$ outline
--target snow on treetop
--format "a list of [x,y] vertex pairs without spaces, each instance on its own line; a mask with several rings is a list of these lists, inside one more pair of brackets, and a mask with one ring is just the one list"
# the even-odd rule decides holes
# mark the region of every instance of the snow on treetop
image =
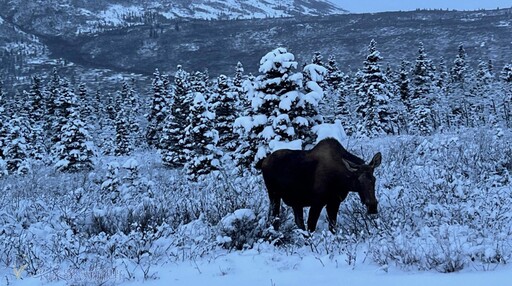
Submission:
[[283,149],[296,150],[302,150],[303,141],[301,139],[297,139],[297,140],[286,142],[281,141],[277,140],[273,140],[269,142],[269,146],[271,151],[272,152]]
[[322,140],[327,138],[331,138],[335,139],[341,143],[343,146],[346,139],[347,141],[347,136],[342,125],[340,120],[336,120],[334,124],[324,123],[319,125],[313,126],[312,130],[317,136],[316,143],[320,142]]
[[326,74],[327,74],[327,70],[325,67],[315,64],[309,64],[305,66],[303,70],[306,73],[310,76],[311,80],[315,82],[319,82],[323,81]]
[[286,73],[288,71],[292,68],[297,68],[298,63],[294,61],[295,58],[293,54],[288,52],[285,48],[278,48],[266,54],[260,61],[260,65],[259,72],[264,73],[268,73],[272,71],[277,71],[282,74]]

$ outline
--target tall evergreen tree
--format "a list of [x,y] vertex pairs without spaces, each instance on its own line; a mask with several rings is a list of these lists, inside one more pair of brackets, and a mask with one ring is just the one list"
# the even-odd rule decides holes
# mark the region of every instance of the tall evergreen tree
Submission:
[[442,93],[446,93],[447,92],[449,77],[446,65],[446,61],[445,61],[444,57],[441,57],[439,62],[438,69],[438,74],[439,74],[436,82],[436,86]]
[[241,62],[238,62],[236,67],[235,74],[233,80],[233,86],[237,89],[235,90],[239,91],[242,89],[244,78],[244,68]]
[[398,85],[399,89],[400,97],[403,103],[407,108],[409,111],[411,108],[411,101],[410,103],[411,97],[410,81],[409,76],[409,64],[411,64],[407,61],[403,60],[401,62],[399,73]]
[[157,69],[154,74],[153,85],[153,92],[152,103],[150,111],[147,118],[148,122],[148,128],[146,134],[146,140],[149,146],[157,147],[160,140],[161,132],[163,127],[163,123],[167,115],[166,110],[167,101],[165,97],[166,91],[164,82],[165,78],[162,77]]
[[44,116],[44,128],[46,135],[47,140],[46,144],[48,149],[53,143],[53,139],[57,131],[56,127],[59,120],[58,109],[56,105],[60,96],[61,88],[61,79],[58,73],[56,68],[54,68],[52,74],[50,81],[47,86],[45,93],[45,107],[46,113]]
[[213,97],[214,99],[212,107],[215,112],[215,127],[219,134],[218,146],[227,150],[233,150],[234,148],[235,135],[233,131],[233,123],[237,116],[236,112],[236,93],[232,91],[229,85],[227,76],[223,75],[220,75],[217,80],[217,87]]
[[132,151],[133,146],[131,140],[130,124],[128,118],[127,112],[125,106],[121,105],[117,114],[115,123],[116,135],[115,142],[116,144],[114,154],[117,156],[121,156],[130,155]]
[[93,161],[95,154],[93,145],[85,123],[80,118],[79,109],[75,106],[69,108],[69,115],[60,130],[58,140],[53,147],[53,152],[56,156],[56,161],[55,166],[58,171],[67,172],[75,172],[92,170],[94,166]]
[[432,68],[432,61],[428,58],[426,53],[424,47],[423,43],[421,43],[418,52],[418,56],[416,60],[414,69],[412,73],[413,79],[413,98],[415,99],[419,98],[426,97],[432,94],[433,88],[433,84],[432,80],[436,77],[434,75],[434,71]]
[[37,76],[32,76],[32,85],[30,91],[25,94],[26,100],[27,101],[26,106],[27,111],[25,115],[27,117],[28,123],[31,127],[30,134],[25,134],[26,143],[30,146],[29,151],[29,157],[37,159],[43,159],[45,152],[46,154],[44,125],[45,113],[45,104],[43,94],[41,88],[41,79]]
[[185,129],[185,139],[187,148],[185,169],[189,178],[193,181],[197,181],[200,176],[211,173],[214,170],[218,169],[219,165],[219,154],[216,149],[216,145],[218,141],[218,133],[214,128],[214,123],[215,115],[208,110],[208,102],[204,95],[197,91],[193,93],[194,98],[190,107],[190,112],[188,118],[188,125]]
[[32,84],[29,94],[28,92],[29,112],[28,116],[31,121],[35,122],[41,122],[45,113],[45,106],[43,94],[41,88],[41,79],[37,76],[32,76]]
[[[61,79],[58,73],[56,68],[54,68],[52,74],[50,81],[47,88],[46,104],[46,108],[47,112],[50,117],[55,116],[56,110],[55,102],[59,96],[60,91],[61,87]],[[53,121],[50,118],[50,122]]]
[[393,96],[390,85],[388,80],[382,72],[381,67],[379,63],[382,59],[379,52],[376,48],[376,41],[371,40],[368,50],[368,55],[365,60],[363,69],[360,74],[359,84],[356,85],[355,91],[361,99],[361,101],[356,110],[360,117],[359,132],[367,136],[374,136],[378,134],[393,134],[397,128],[397,115],[391,103]]
[[80,113],[84,121],[89,124],[93,120],[92,118],[94,111],[94,105],[88,93],[85,83],[80,83],[78,87],[78,104],[80,108]]
[[185,134],[184,129],[188,124],[188,118],[190,107],[192,101],[189,96],[190,85],[189,78],[189,74],[183,69],[181,65],[178,64],[174,79],[174,87],[172,90],[172,97],[170,111],[166,118],[162,132],[162,136],[160,143],[163,164],[172,168],[181,167],[186,163],[186,159]]
[[[70,116],[72,109],[73,108],[77,107],[77,98],[74,92],[67,79],[63,79],[59,90],[54,101],[54,120],[52,123],[52,130],[58,131],[62,129],[62,127],[67,121]],[[59,140],[58,137],[59,135],[58,132],[53,134],[52,141],[54,143]]]
[[345,81],[345,75],[341,71],[338,66],[336,59],[334,55],[331,55],[328,60],[327,64],[325,66],[326,70],[327,68],[327,73],[325,77],[325,81],[326,81],[328,87],[333,90],[338,90],[340,89],[340,85]]
[[457,87],[461,89],[464,89],[466,80],[466,73],[467,69],[466,58],[466,53],[463,44],[460,44],[458,48],[458,53],[453,63],[453,66],[451,70],[451,79],[453,84]]
[[412,115],[410,119],[411,131],[423,135],[430,135],[435,129],[434,117],[432,108],[435,100],[433,92],[433,86],[434,72],[432,69],[432,65],[431,60],[428,59],[424,49],[423,43],[420,43],[420,46],[412,75],[413,75],[413,92],[409,102],[411,107],[410,111]]
[[[290,53],[284,48],[278,48],[266,54],[261,60],[259,70],[262,74],[255,79],[253,88],[249,91],[248,96],[251,103],[251,108],[246,114],[235,121],[235,127],[240,137],[239,145],[235,153],[235,157],[239,166],[250,167],[257,163],[275,148],[284,144],[293,144],[297,147],[302,148],[304,143],[301,139],[308,136],[300,133],[304,130],[297,130],[297,126],[308,124],[309,120],[301,115],[307,100],[313,101],[315,97],[302,93],[302,73],[294,73],[293,69],[297,68],[294,55]],[[311,104],[318,105],[318,103],[311,102]]]
[[7,128],[7,136],[6,145],[3,150],[3,155],[4,155],[7,167],[7,171],[12,174],[27,174],[30,170],[30,165],[28,161],[30,152],[28,143],[26,139],[27,135],[31,133],[31,129],[27,118],[23,116],[17,116],[9,121]]

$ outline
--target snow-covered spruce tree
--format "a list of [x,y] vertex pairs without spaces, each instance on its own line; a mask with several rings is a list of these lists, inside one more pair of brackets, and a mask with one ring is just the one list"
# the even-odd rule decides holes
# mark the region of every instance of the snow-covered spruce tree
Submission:
[[235,158],[239,167],[249,168],[253,166],[271,152],[272,149],[283,143],[289,143],[293,141],[295,148],[303,148],[303,143],[300,138],[309,138],[309,134],[303,134],[300,132],[310,132],[311,128],[296,128],[309,123],[311,119],[301,116],[301,112],[308,107],[299,105],[307,103],[318,107],[318,102],[314,102],[315,97],[310,94],[306,95],[301,91],[302,85],[302,73],[294,73],[293,69],[297,67],[294,56],[284,48],[278,48],[266,54],[261,60],[259,70],[262,74],[255,79],[251,88],[248,92],[248,98],[251,103],[251,109],[243,116],[236,119],[234,128],[239,135],[239,145],[235,153]]
[[118,113],[116,117],[115,124],[116,133],[115,142],[115,147],[114,154],[117,156],[121,156],[130,155],[133,148],[131,140],[130,124],[128,118],[128,113],[125,106],[121,105],[119,108]]
[[185,170],[189,179],[196,182],[200,176],[208,174],[219,168],[219,154],[216,147],[219,138],[217,130],[214,129],[215,114],[209,111],[207,98],[201,93],[196,91],[191,94],[194,98],[190,107],[190,112],[187,119],[188,125],[185,129],[185,147],[187,148]]
[[238,62],[236,67],[235,72],[233,79],[233,86],[235,87],[236,91],[241,91],[242,89],[244,78],[244,68],[241,62]]
[[113,94],[109,92],[106,97],[105,102],[105,112],[107,116],[108,119],[112,121],[115,120],[116,114],[117,114],[116,109],[118,103],[119,105],[119,98],[118,94]]
[[[117,123],[124,125],[123,131],[121,132],[126,133],[126,143],[133,144],[128,148],[132,150],[135,144],[140,145],[142,139],[140,135],[140,126],[137,117],[139,110],[139,103],[132,85],[129,84],[128,81],[123,81],[122,87],[119,95],[119,102],[117,105],[117,110],[115,122],[116,128],[120,127]],[[163,80],[163,87],[165,91],[169,89],[166,77],[162,76]],[[163,93],[166,103],[168,100],[166,91]],[[123,117],[121,120],[119,117],[119,112],[123,113]],[[119,121],[125,121],[122,123]]]
[[48,84],[44,93],[45,103],[45,110],[46,112],[44,116],[44,130],[46,134],[46,138],[45,143],[48,149],[53,144],[53,140],[57,131],[54,127],[57,125],[58,119],[57,103],[60,96],[61,88],[61,79],[58,73],[56,68],[54,68],[52,74],[50,81]]
[[172,99],[168,115],[165,120],[160,141],[160,150],[162,154],[162,161],[164,165],[173,168],[182,167],[186,162],[185,134],[184,129],[188,124],[188,118],[190,107],[192,100],[189,96],[190,85],[189,78],[189,74],[183,69],[181,65],[178,64],[174,79],[174,87],[171,94]]
[[472,80],[470,80],[470,74],[466,59],[467,55],[464,48],[463,44],[459,44],[458,53],[453,63],[453,66],[451,70],[451,82],[449,98],[451,105],[451,111],[449,115],[450,125],[456,128],[460,126],[472,126],[471,117],[471,110],[473,109],[472,102],[472,95],[469,91],[471,86]]
[[60,140],[59,136],[60,136],[59,132],[62,128],[68,121],[73,107],[77,107],[77,98],[68,80],[64,78],[61,82],[61,86],[54,101],[54,106],[55,110],[54,117],[54,121],[52,122],[52,126],[53,130],[57,131],[52,138],[52,142],[56,142]]
[[30,149],[26,139],[29,135],[31,131],[28,118],[21,116],[16,116],[15,118],[11,119],[7,125],[7,130],[6,145],[3,149],[3,154],[5,159],[7,170],[10,174],[27,174],[30,170],[30,165],[28,161],[29,157]]
[[409,102],[409,108],[411,115],[409,119],[410,127],[410,132],[422,135],[429,135],[435,130],[436,124],[434,120],[433,107],[435,101],[434,94],[434,85],[433,81],[434,77],[434,71],[432,68],[432,63],[430,59],[428,59],[424,49],[423,43],[420,43],[418,54],[412,74],[413,79],[412,84],[412,95]]
[[433,81],[432,81],[435,77],[435,72],[433,69],[432,61],[428,58],[424,48],[424,46],[421,42],[418,51],[418,55],[416,59],[414,68],[412,72],[413,82],[412,80],[413,88],[413,99],[418,98],[424,98],[432,94],[433,88]]
[[[59,96],[61,85],[61,80],[60,76],[59,76],[56,68],[54,68],[52,74],[50,81],[48,84],[46,91],[46,110],[49,117],[55,116],[56,111],[54,110],[56,109],[55,102],[56,100]],[[46,120],[50,122],[53,120],[49,119],[51,120]]]
[[165,78],[161,76],[158,69],[153,73],[154,77],[152,85],[153,87],[153,92],[151,108],[149,113],[147,117],[148,123],[146,134],[146,141],[148,145],[153,147],[157,147],[160,140],[162,128],[163,123],[167,115],[166,107],[167,103],[166,97],[167,91],[165,87],[164,80]]
[[327,73],[325,77],[325,80],[329,89],[335,90],[339,89],[341,84],[346,80],[345,77],[346,77],[344,73],[339,69],[336,59],[334,55],[331,55],[328,60],[327,64],[325,66],[326,70],[327,68]]
[[[133,78],[131,84],[127,82],[123,82],[123,89],[126,89],[126,108],[129,114],[128,117],[129,129],[133,135],[136,143],[140,143],[139,138],[140,126],[139,121],[137,118],[140,112],[140,107],[139,98],[134,88],[134,82]],[[164,88],[168,93],[170,90],[170,85],[167,75],[164,79]],[[170,95],[164,93],[167,101],[170,101]]]
[[26,104],[25,105],[25,111],[22,111],[23,115],[27,117],[28,123],[31,127],[30,134],[25,134],[26,142],[30,147],[29,150],[29,157],[37,159],[43,159],[45,152],[46,154],[44,124],[45,114],[45,104],[43,94],[41,88],[41,79],[37,76],[33,76],[31,88],[29,92],[24,92]]
[[78,102],[80,110],[81,117],[87,124],[88,125],[94,125],[95,123],[95,118],[94,114],[96,109],[95,110],[95,105],[94,100],[87,89],[85,83],[81,82],[78,87],[78,95],[77,93]]
[[[323,89],[321,90],[325,90],[327,85],[326,76],[327,78],[327,70],[325,66],[325,64],[323,60],[323,57],[319,51],[315,52],[311,60],[311,64],[313,64],[321,67],[326,70],[323,74],[322,79],[316,83]],[[309,75],[305,73],[307,64],[306,63],[303,67],[303,77],[305,78]]]
[[[93,158],[95,154],[92,142],[85,123],[81,120],[79,110],[76,105],[68,107],[67,113],[69,113],[59,131],[56,143],[54,144],[52,152],[56,158],[55,166],[58,171],[69,172],[87,171],[93,169]],[[76,96],[72,96],[70,102],[76,102]]]
[[355,110],[359,116],[360,122],[358,125],[358,132],[363,135],[371,137],[381,134],[392,134],[396,132],[398,119],[392,103],[394,95],[391,92],[392,89],[388,80],[382,72],[381,67],[379,63],[382,59],[379,52],[376,48],[376,41],[372,40],[369,46],[369,54],[364,62],[364,66],[360,73],[358,82],[356,85],[355,90],[361,101]]
[[409,67],[410,63],[408,61],[402,60],[400,65],[398,83],[397,83],[401,101],[407,109],[407,110],[411,110],[412,109],[411,102],[411,92],[409,74]]
[[436,82],[436,86],[438,89],[442,94],[446,94],[448,90],[449,82],[449,76],[446,65],[446,61],[445,61],[444,57],[441,57],[438,66],[438,76]]
[[466,58],[466,53],[463,44],[460,44],[458,48],[458,54],[457,54],[452,66],[451,73],[451,77],[452,85],[456,88],[460,88],[458,89],[464,90],[466,81],[466,73],[467,69]]
[[246,77],[244,75],[244,70],[243,66],[241,62],[238,62],[236,67],[234,76],[232,82],[231,86],[230,84],[232,94],[235,98],[235,107],[237,115],[243,110],[243,103],[246,97],[246,90],[244,87],[244,82],[246,81]]
[[46,113],[45,108],[45,104],[43,94],[41,88],[41,79],[37,76],[32,76],[32,83],[31,88],[27,95],[27,99],[29,103],[29,111],[28,115],[29,119],[33,122],[41,122],[45,113]]
[[231,151],[235,149],[235,135],[233,131],[233,123],[237,116],[236,103],[236,93],[232,91],[229,85],[227,76],[223,75],[220,75],[217,80],[217,87],[215,92],[213,95],[213,101],[212,108],[215,113],[215,128],[219,134],[218,146],[223,149]]

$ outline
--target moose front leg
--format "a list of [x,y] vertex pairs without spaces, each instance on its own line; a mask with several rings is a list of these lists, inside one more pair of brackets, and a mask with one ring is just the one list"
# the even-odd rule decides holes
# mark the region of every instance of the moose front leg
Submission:
[[318,219],[322,210],[323,206],[314,206],[316,205],[312,206],[311,207],[309,211],[307,226],[308,227],[308,231],[313,232],[315,231]]
[[301,207],[295,207],[297,206],[293,207],[295,222],[298,227],[303,230],[306,230],[304,223],[303,210],[303,208]]
[[276,232],[279,228],[280,224],[280,220],[279,216],[280,212],[280,203],[281,199],[277,197],[271,197],[270,199],[270,203],[269,220],[273,227]]

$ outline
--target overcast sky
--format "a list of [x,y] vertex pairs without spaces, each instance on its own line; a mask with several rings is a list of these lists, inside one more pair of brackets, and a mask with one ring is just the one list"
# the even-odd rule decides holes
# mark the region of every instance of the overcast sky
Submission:
[[374,12],[406,10],[414,10],[418,8],[429,8],[433,9],[435,8],[463,10],[476,10],[481,8],[488,9],[494,9],[498,7],[503,8],[508,8],[512,7],[512,0],[330,0],[330,2],[336,4],[340,7],[355,13]]

